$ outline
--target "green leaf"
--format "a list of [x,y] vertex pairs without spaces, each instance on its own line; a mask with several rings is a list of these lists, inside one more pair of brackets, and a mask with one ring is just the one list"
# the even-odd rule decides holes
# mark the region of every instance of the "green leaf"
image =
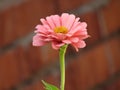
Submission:
[[44,83],[45,89],[46,90],[59,90],[57,87],[44,81],[42,80],[43,85]]

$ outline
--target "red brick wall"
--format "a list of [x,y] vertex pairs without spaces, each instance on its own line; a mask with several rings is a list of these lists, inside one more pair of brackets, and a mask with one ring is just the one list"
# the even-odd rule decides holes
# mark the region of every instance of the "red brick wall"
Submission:
[[120,10],[119,12],[120,5],[120,1],[118,0],[78,0],[29,0],[25,2],[21,2],[20,4],[14,5],[14,3],[8,8],[2,7],[6,9],[0,10],[0,90],[43,90],[43,86],[40,81],[43,79],[58,86],[59,86],[59,80],[60,80],[58,64],[59,63],[58,56],[58,51],[53,50],[49,44],[45,46],[38,48],[32,46],[31,43],[35,25],[38,25],[40,17],[45,17],[52,14],[60,14],[63,12],[72,12],[81,18],[82,21],[86,21],[88,24],[88,31],[91,36],[92,37],[86,40],[87,46],[85,49],[81,49],[77,54],[72,47],[69,47],[66,57],[66,83],[65,90],[87,90],[91,89],[95,90],[99,89],[106,90],[120,90],[120,54],[119,56],[120,50]]

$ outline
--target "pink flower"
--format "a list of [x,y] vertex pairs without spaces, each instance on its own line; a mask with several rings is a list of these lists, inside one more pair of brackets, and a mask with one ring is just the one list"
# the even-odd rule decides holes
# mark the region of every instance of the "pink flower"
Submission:
[[78,48],[84,48],[86,45],[84,41],[83,40],[89,37],[88,33],[87,32],[87,28],[86,30],[87,24],[84,22],[80,22],[79,19],[81,18],[76,18],[75,15],[66,13],[63,13],[61,16],[57,15],[52,15],[45,18],[47,19],[41,19],[39,20],[43,23],[36,26],[36,32],[35,30],[36,35],[33,38],[33,46],[42,46],[47,43],[50,42],[52,42],[52,46],[54,49],[58,49],[62,46],[66,44],[70,44],[75,47],[76,51],[78,51]]

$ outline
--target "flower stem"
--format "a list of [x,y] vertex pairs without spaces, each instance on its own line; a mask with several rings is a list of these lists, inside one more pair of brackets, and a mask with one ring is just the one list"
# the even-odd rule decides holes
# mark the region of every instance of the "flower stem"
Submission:
[[60,90],[64,90],[65,84],[65,56],[66,50],[68,45],[65,45],[61,47],[60,50],[59,54],[60,60],[60,65],[61,77]]

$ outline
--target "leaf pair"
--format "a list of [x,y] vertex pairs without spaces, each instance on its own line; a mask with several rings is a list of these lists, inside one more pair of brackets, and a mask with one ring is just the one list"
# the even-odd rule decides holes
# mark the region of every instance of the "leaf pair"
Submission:
[[57,87],[44,81],[42,80],[43,85],[44,83],[45,89],[46,90],[59,90]]

